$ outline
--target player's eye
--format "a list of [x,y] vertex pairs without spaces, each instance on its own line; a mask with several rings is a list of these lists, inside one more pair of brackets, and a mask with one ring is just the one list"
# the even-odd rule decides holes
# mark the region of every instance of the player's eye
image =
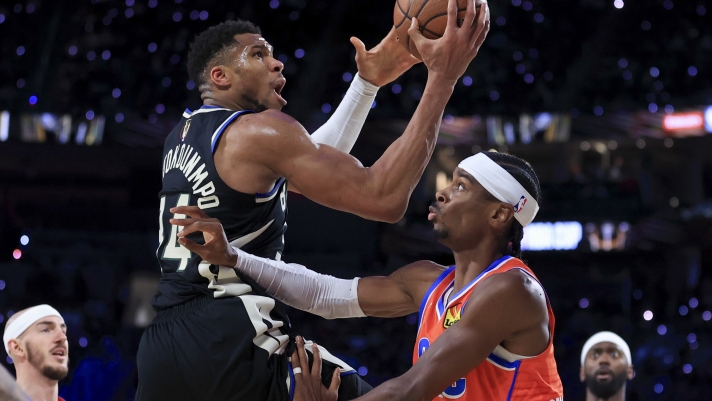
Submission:
[[465,188],[463,184],[461,183],[459,183],[457,187],[458,192],[459,191],[463,191]]
[[255,55],[256,57],[261,58],[262,58],[262,52],[257,52]]

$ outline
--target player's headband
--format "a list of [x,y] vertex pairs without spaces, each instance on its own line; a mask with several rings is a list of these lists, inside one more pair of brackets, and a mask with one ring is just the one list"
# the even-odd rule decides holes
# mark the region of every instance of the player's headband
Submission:
[[614,344],[622,351],[626,358],[629,365],[632,364],[632,361],[630,349],[627,343],[618,335],[609,331],[603,331],[595,334],[587,340],[583,347],[580,359],[581,361],[581,366],[583,366],[588,351],[596,345],[602,342],[609,342]]
[[3,335],[3,341],[6,351],[9,356],[9,349],[8,344],[10,340],[19,338],[32,324],[45,317],[52,316],[58,317],[64,321],[62,317],[58,311],[49,305],[43,304],[28,309],[24,312],[7,327]]
[[510,204],[514,207],[514,216],[523,227],[532,222],[539,209],[539,206],[534,197],[510,174],[503,168],[483,153],[479,153],[460,162],[459,167],[471,175],[491,194],[500,201]]

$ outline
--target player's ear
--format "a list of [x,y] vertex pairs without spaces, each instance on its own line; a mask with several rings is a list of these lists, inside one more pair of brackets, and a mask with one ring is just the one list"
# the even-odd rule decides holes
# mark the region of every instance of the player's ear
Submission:
[[501,202],[494,204],[497,206],[493,209],[490,220],[492,225],[498,227],[505,227],[512,218],[513,218],[514,214],[513,208],[509,205],[505,203]]
[[581,382],[584,382],[585,380],[585,375],[584,368],[582,365],[580,368],[579,378]]
[[627,378],[628,380],[632,380],[634,378],[635,374],[634,367],[631,365],[630,364],[627,368]]
[[223,65],[218,65],[211,68],[209,72],[209,80],[216,86],[221,87],[225,87],[230,86],[231,82],[231,75],[228,69]]
[[12,339],[8,341],[8,349],[11,357],[21,356],[25,353],[24,349],[17,339]]

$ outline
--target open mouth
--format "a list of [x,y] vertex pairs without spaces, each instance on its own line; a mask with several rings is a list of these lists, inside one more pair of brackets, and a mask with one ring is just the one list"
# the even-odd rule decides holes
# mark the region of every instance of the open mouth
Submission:
[[431,206],[429,208],[428,220],[431,221],[435,219],[437,210],[435,207]]
[[283,89],[286,84],[286,80],[282,77],[283,78],[278,79],[273,88],[274,93],[275,93],[279,100],[283,105],[286,105],[286,101],[281,95],[281,93]]
[[613,376],[612,371],[611,371],[607,369],[600,369],[596,374],[596,379],[599,380],[608,380],[612,378]]
[[276,85],[274,88],[275,93],[276,93],[281,96],[281,92],[283,89],[286,83],[286,81],[284,80],[280,80]]
[[66,351],[64,348],[58,348],[53,351],[52,350],[52,355],[58,357],[62,358],[66,357],[67,352]]

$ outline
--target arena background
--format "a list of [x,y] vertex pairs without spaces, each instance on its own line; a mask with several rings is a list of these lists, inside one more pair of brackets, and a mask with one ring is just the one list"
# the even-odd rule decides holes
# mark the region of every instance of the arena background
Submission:
[[[567,401],[585,399],[578,377],[580,348],[591,333],[611,329],[629,340],[637,375],[629,384],[629,400],[709,400],[712,393],[712,132],[712,9],[702,0],[491,0],[492,29],[480,53],[458,84],[445,113],[438,147],[402,221],[394,225],[376,223],[324,208],[291,193],[285,258],[340,277],[388,273],[407,262],[423,258],[451,264],[449,253],[431,239],[425,211],[437,187],[445,185],[457,161],[477,151],[491,148],[512,153],[531,161],[543,185],[542,209],[525,236],[526,259],[545,285],[556,315],[555,351]],[[70,374],[61,384],[60,395],[71,401],[132,400],[136,385],[135,354],[142,329],[153,316],[148,304],[159,274],[155,256],[162,142],[185,108],[199,108],[199,96],[184,67],[189,43],[198,32],[227,19],[243,18],[257,22],[285,65],[287,111],[312,131],[326,120],[346,90],[356,69],[348,37],[355,34],[371,48],[392,25],[393,0],[262,0],[258,1],[176,0],[14,0],[0,6],[0,323],[18,309],[47,302],[61,310],[69,326]],[[374,386],[410,367],[416,317],[329,321],[293,311],[294,328],[346,359]],[[403,129],[423,90],[427,70],[418,65],[394,83],[382,88],[353,154],[368,166]]]

